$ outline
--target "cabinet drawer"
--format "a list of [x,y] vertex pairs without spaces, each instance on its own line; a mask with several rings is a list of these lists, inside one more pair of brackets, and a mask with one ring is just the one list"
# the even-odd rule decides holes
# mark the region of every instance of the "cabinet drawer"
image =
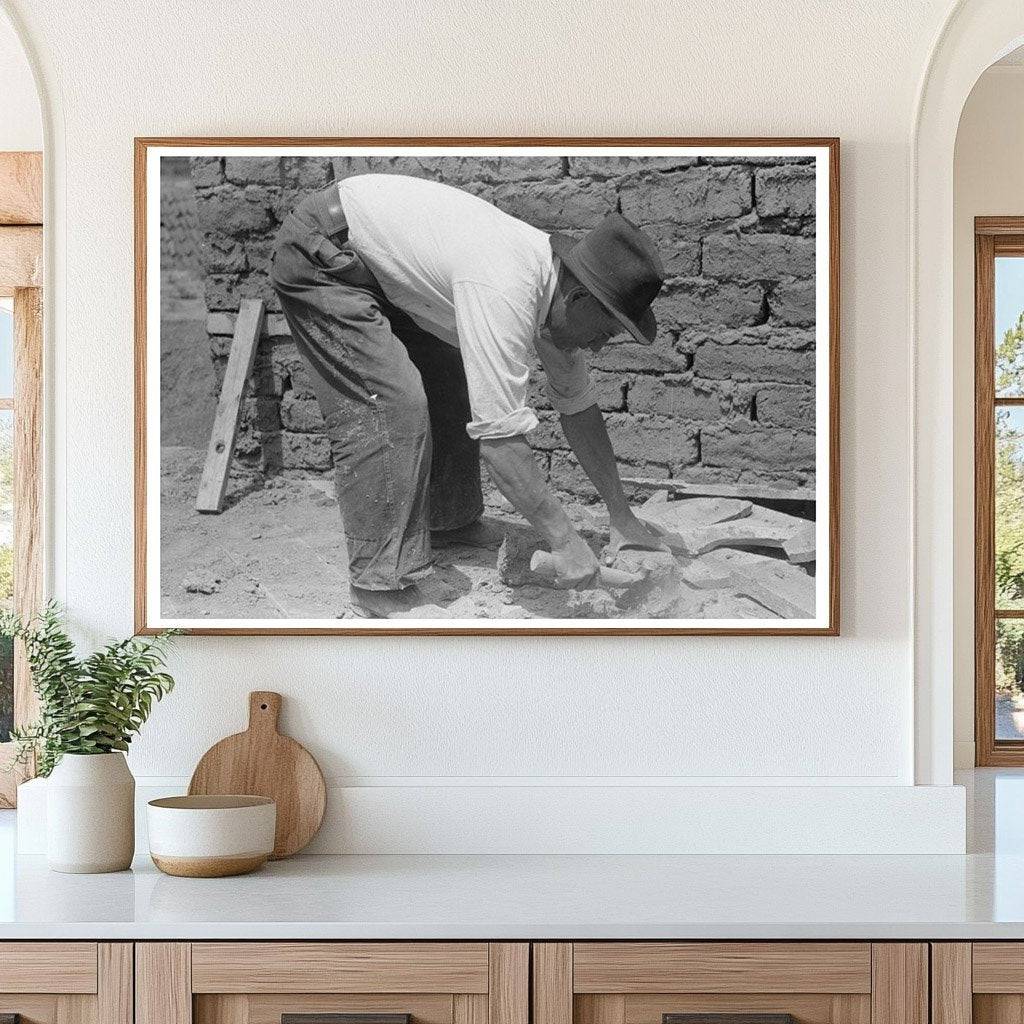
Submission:
[[15,1016],[24,1024],[132,1024],[132,984],[133,966],[132,945],[127,943],[53,942],[0,942],[0,1017]]
[[310,1020],[332,1014],[407,1015],[409,1024],[529,1024],[529,946],[525,943],[439,942],[204,942],[200,943],[141,943],[136,946],[137,1024],[281,1024],[284,1015],[308,1016]]
[[0,942],[0,993],[52,993],[93,994],[97,992],[98,967],[97,943],[81,942]]
[[889,1024],[928,1024],[928,949],[922,943],[804,942],[591,942],[583,943],[538,943],[533,946],[533,994],[534,1024]]

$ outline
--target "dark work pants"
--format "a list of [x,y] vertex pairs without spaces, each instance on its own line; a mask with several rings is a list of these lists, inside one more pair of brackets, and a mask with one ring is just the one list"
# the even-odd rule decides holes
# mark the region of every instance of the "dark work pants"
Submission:
[[375,278],[348,243],[348,231],[334,185],[303,200],[283,223],[275,245],[271,277],[298,350],[310,374],[324,419],[333,457],[341,515],[348,546],[351,584],[369,590],[406,588],[428,573],[432,559],[429,530],[456,529],[476,521],[483,511],[478,445],[464,430],[471,417],[461,352],[420,328],[409,316],[389,303]]

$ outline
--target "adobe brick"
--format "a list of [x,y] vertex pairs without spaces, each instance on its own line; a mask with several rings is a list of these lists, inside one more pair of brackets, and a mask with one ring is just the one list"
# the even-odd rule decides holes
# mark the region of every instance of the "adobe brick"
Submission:
[[789,383],[813,383],[815,378],[815,360],[813,351],[798,351],[751,345],[724,345],[708,342],[699,346],[695,352],[693,369],[696,376],[721,380],[778,382]]
[[782,165],[775,167],[760,169],[755,172],[754,183],[756,205],[759,215],[767,217],[785,216],[790,217],[803,217],[815,215],[815,191],[816,171],[814,166]]
[[781,280],[787,278],[809,278],[813,276],[815,264],[815,239],[774,233],[748,233],[744,234],[718,234],[704,238],[702,265],[704,276],[741,281],[762,280]]

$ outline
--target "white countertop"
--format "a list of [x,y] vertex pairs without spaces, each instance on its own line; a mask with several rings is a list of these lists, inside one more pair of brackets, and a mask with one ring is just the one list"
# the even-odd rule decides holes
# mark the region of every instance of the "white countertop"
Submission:
[[133,871],[107,875],[60,875],[49,871],[42,856],[15,857],[13,812],[0,812],[0,939],[476,939],[1024,939],[1024,772],[974,772],[964,779],[969,791],[971,854],[957,856],[309,856],[270,864],[254,875],[231,879],[187,880],[161,875],[147,858],[138,857]]
[[253,876],[216,880],[186,880],[165,876],[141,860],[134,871],[102,876],[69,876],[48,872],[42,857],[21,858],[0,885],[0,938],[185,939],[621,939],[864,938],[893,939],[1024,938],[1024,856],[973,855],[876,857],[532,856],[400,856],[302,857],[272,864]]

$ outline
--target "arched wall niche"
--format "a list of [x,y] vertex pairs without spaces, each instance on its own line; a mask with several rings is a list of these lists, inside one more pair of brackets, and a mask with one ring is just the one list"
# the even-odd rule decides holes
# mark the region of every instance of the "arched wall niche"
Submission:
[[938,36],[922,78],[912,130],[910,178],[913,190],[908,228],[913,261],[909,327],[913,341],[914,417],[914,567],[915,781],[919,784],[946,785],[952,782],[953,760],[954,604],[954,443],[953,398],[954,316],[953,227],[954,195],[953,162],[957,130],[965,103],[979,77],[992,63],[1024,43],[1024,5],[1018,0],[960,0],[950,12]]

